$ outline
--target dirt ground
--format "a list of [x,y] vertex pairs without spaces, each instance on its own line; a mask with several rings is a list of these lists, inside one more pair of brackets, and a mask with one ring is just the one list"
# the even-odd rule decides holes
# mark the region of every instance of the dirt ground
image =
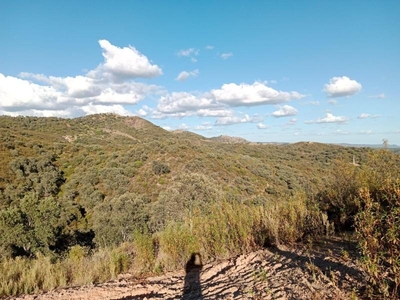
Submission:
[[185,269],[160,276],[139,280],[128,274],[123,274],[116,280],[101,284],[90,286],[55,290],[41,295],[28,295],[13,299],[112,299],[116,300],[141,299],[284,299],[365,299],[364,292],[366,285],[365,276],[356,264],[354,258],[357,253],[353,245],[338,239],[330,239],[311,246],[300,246],[289,248],[281,246],[268,248],[214,263],[202,265],[200,255],[193,254]]

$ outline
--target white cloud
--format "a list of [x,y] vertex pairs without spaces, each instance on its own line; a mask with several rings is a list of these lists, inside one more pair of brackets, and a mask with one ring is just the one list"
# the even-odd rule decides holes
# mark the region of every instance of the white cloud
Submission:
[[65,109],[29,109],[14,111],[8,111],[0,109],[0,115],[18,116],[21,115],[33,116],[42,117],[51,117],[70,118],[85,115],[95,114],[102,113],[113,113],[126,116],[132,116],[133,114],[120,105],[95,105],[90,103],[90,104],[82,106],[72,106]]
[[88,104],[90,105],[83,106],[82,109],[87,115],[93,114],[106,113],[113,113],[126,116],[132,116],[133,114],[127,110],[121,105],[98,105]]
[[382,94],[374,95],[369,96],[369,98],[382,99],[386,98],[385,94],[384,93],[380,93]]
[[197,96],[186,92],[173,92],[172,94],[168,94],[160,98],[157,108],[157,111],[161,113],[168,114],[172,113],[194,111],[202,108],[206,109],[217,106],[214,100],[201,95]]
[[23,115],[29,116],[44,117],[54,117],[67,118],[72,117],[77,115],[72,111],[75,109],[61,110],[43,110],[31,109],[20,111],[11,111],[1,110],[0,108],[0,115],[14,116],[12,117]]
[[143,109],[142,108],[137,111],[137,115],[141,117],[145,117],[148,113]]
[[268,126],[262,123],[258,123],[257,126],[258,129],[267,129],[268,127]]
[[287,105],[283,105],[285,106],[280,107],[280,109],[272,113],[273,116],[278,118],[279,117],[284,117],[297,115],[298,111],[294,107]]
[[181,50],[177,52],[177,56],[180,57],[186,57],[190,58],[193,63],[197,62],[197,58],[196,60],[195,56],[198,56],[200,51],[199,49],[192,48],[188,48],[190,49]]
[[343,116],[334,116],[334,115],[330,113],[326,113],[325,117],[324,118],[320,118],[316,120],[312,121],[305,121],[306,124],[319,123],[346,123],[348,120],[348,118]]
[[225,60],[233,56],[234,55],[230,52],[228,53],[222,53],[221,56],[222,59]]
[[[96,70],[88,73],[90,75],[96,78],[98,77],[98,73],[105,73],[110,75],[115,79],[118,80],[125,78],[136,78],[140,77],[149,78],[162,75],[162,70],[156,65],[151,64],[146,56],[142,54],[132,46],[121,48],[113,45],[106,40],[99,40],[99,44],[103,51],[104,63],[98,66]],[[103,78],[106,74],[102,74]]]
[[190,77],[197,77],[199,73],[198,69],[188,72],[186,71],[179,72],[181,73],[175,78],[175,80],[180,81],[184,81]]
[[189,128],[189,126],[187,124],[183,123],[181,123],[178,127],[178,129],[183,130],[188,130]]
[[300,99],[305,96],[297,92],[286,92],[278,91],[272,88],[267,86],[261,82],[256,82],[251,85],[246,83],[236,84],[235,83],[225,84],[219,89],[212,90],[211,93],[218,102],[227,104],[231,106],[249,106],[267,104],[276,104],[289,101],[295,99]]
[[216,118],[218,119],[215,121],[215,125],[231,125],[241,123],[249,123],[254,122],[254,119],[249,117],[246,113],[243,117],[232,116]]
[[21,72],[18,76],[21,78],[29,78],[37,80],[35,81],[50,83],[48,77],[43,74],[35,74],[27,72]]
[[162,126],[162,128],[168,131],[171,131],[173,129],[169,126]]
[[49,109],[57,109],[57,103],[66,100],[62,93],[51,86],[43,86],[33,83],[31,83],[25,80],[10,76],[5,76],[0,73],[0,100],[1,98],[0,108],[7,110],[15,111],[23,109],[23,110],[36,109],[44,110]]
[[150,94],[160,92],[160,87],[131,81],[132,78],[141,77],[151,77],[163,74],[161,70],[157,65],[152,65],[147,58],[132,47],[119,48],[104,40],[98,42],[102,48],[105,61],[96,68],[85,75],[62,77],[48,76],[23,72],[19,74],[20,78],[0,74],[0,110],[12,112],[22,115],[38,115],[41,109],[45,115],[63,116],[68,117],[89,114],[94,111],[101,112],[113,112],[126,115],[131,113],[122,108],[122,104],[136,104]]
[[196,115],[200,117],[227,117],[233,115],[233,111],[228,109],[200,109],[196,111]]
[[[158,91],[160,87],[130,81],[120,82],[107,81],[105,78],[101,79],[94,79],[83,76],[69,77],[59,77],[49,76],[40,80],[47,82],[53,88],[60,92],[60,96],[58,100],[59,104],[63,103],[66,105],[83,105],[89,103],[101,103],[105,104],[109,103],[118,104],[135,104],[144,98],[147,94]],[[37,78],[34,74],[24,73],[24,78]]]
[[357,117],[360,119],[370,118],[371,116],[372,115],[365,113],[363,113]]
[[181,56],[185,57],[189,57],[193,55],[197,56],[198,55],[200,50],[198,49],[192,48],[188,48],[190,49],[182,50],[178,51],[177,54],[178,56],[183,57]]
[[204,48],[207,50],[213,50],[214,48],[215,47],[211,45],[208,45]]
[[329,84],[325,84],[324,90],[326,94],[330,97],[339,97],[348,96],[352,95],[361,90],[362,86],[361,84],[354,80],[353,80],[346,76],[341,76],[343,77],[335,77],[331,78]]
[[382,115],[372,115],[367,113],[363,113],[359,115],[358,118],[359,119],[375,118],[377,118],[381,116]]
[[[158,106],[151,116],[155,118],[178,117],[178,118],[197,115],[198,116],[221,117],[232,117],[233,113],[229,107],[242,106],[251,106],[267,104],[275,104],[305,97],[297,92],[287,92],[277,91],[267,86],[264,83],[256,82],[251,85],[243,83],[239,85],[233,83],[229,84],[225,84],[219,89],[214,89],[209,92],[199,93],[175,92],[161,96],[158,102]],[[284,107],[287,113],[293,113],[294,108]]]
[[200,131],[202,131],[211,130],[213,126],[212,125],[211,123],[207,122],[203,122],[202,124],[195,127],[195,130]]

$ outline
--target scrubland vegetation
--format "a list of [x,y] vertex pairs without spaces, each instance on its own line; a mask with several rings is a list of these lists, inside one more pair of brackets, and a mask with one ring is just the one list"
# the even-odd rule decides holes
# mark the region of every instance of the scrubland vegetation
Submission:
[[[191,253],[200,252],[205,262],[228,257],[266,246],[304,242],[342,231],[354,231],[362,255],[360,261],[370,282],[372,294],[395,298],[399,294],[400,276],[400,156],[386,149],[376,150],[310,143],[269,145],[212,140],[187,132],[170,133],[139,118],[130,118],[111,115],[97,115],[69,120],[52,118],[0,117],[0,296],[45,291],[64,286],[90,284],[114,278],[120,273],[129,271],[137,276],[183,268]],[[354,156],[359,166],[351,164]]]

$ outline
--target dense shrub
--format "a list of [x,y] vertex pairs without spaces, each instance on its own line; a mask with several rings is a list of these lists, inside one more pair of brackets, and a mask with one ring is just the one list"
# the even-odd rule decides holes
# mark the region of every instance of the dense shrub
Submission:
[[317,194],[316,198],[318,199],[321,209],[327,212],[329,220],[333,222],[337,231],[354,230],[354,218],[360,208],[360,202],[358,197],[358,193],[360,186],[359,174],[360,170],[358,167],[343,161],[336,161],[334,169],[331,174],[329,183],[325,189]]
[[157,161],[153,161],[152,167],[154,174],[159,175],[166,174],[170,172],[169,166],[161,162]]
[[362,255],[362,264],[369,277],[372,284],[381,295],[397,297],[399,292],[400,280],[400,156],[387,150],[380,150],[369,154],[368,158],[359,167],[348,163],[339,163],[330,184],[327,189],[318,195],[322,209],[327,211],[331,219],[337,228],[357,231],[358,242]]
[[64,226],[61,216],[61,206],[54,198],[50,197],[39,199],[38,195],[34,193],[29,193],[21,200],[18,206],[11,207],[0,211],[0,248],[6,253],[14,255],[20,255],[33,256],[38,252],[45,254],[49,254],[53,246],[56,244],[60,229]]
[[103,246],[117,245],[123,242],[131,241],[133,237],[133,233],[137,230],[141,231],[146,230],[149,217],[147,207],[148,199],[145,197],[130,193],[126,193],[117,198],[109,200],[107,198],[105,201],[94,208],[93,219],[93,228],[96,235],[95,241],[98,245]]
[[359,196],[362,206],[361,210],[356,217],[356,230],[358,235],[360,248],[363,255],[363,265],[370,277],[371,282],[376,286],[378,290],[386,296],[390,295],[395,298],[400,295],[400,160],[398,155],[393,154],[388,151],[381,151],[371,156],[362,172],[363,186],[359,192]]
[[204,175],[196,173],[184,173],[175,179],[174,183],[165,190],[160,193],[158,200],[153,206],[151,214],[151,227],[153,231],[157,231],[163,229],[169,221],[182,221],[186,215],[191,215],[196,209],[207,215],[208,206],[214,202],[219,202],[222,198],[222,191],[212,179]]

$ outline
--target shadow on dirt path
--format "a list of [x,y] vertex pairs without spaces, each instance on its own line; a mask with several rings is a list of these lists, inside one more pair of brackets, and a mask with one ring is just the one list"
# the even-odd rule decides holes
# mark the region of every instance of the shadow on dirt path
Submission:
[[192,253],[191,257],[187,263],[185,268],[186,274],[184,280],[184,285],[182,299],[184,300],[193,299],[197,299],[202,300],[203,298],[201,287],[200,276],[201,271],[203,267],[201,256],[199,253]]

